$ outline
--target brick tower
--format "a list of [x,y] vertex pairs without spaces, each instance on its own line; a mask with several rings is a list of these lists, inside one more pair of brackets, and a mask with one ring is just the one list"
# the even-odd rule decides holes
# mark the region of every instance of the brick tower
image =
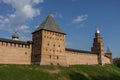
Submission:
[[32,52],[33,50],[32,55],[32,62],[35,63],[42,65],[66,65],[66,61],[65,46],[65,33],[63,33],[63,32],[60,28],[59,26],[55,21],[51,13],[41,24],[33,33],[33,47]]
[[98,54],[98,64],[103,65],[104,65],[104,46],[102,38],[100,35],[100,33],[99,29],[97,29],[95,35],[94,42],[93,43],[93,47],[91,49],[92,52]]
[[109,58],[110,60],[110,64],[112,64],[112,53],[108,47],[105,55],[105,56]]

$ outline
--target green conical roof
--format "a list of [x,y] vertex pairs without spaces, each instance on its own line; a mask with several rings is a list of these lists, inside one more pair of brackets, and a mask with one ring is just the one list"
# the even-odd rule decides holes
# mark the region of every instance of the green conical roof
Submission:
[[15,32],[12,36],[12,38],[19,38],[19,36],[17,32]]
[[63,32],[60,28],[59,26],[54,19],[52,14],[48,15],[48,16],[40,25],[35,31],[35,32],[43,29],[47,30],[52,31],[63,33]]

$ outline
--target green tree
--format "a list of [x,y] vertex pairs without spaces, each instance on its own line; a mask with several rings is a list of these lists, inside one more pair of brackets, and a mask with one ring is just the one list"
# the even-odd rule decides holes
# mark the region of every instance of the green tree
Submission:
[[113,60],[113,64],[119,67],[120,67],[120,58],[114,58]]

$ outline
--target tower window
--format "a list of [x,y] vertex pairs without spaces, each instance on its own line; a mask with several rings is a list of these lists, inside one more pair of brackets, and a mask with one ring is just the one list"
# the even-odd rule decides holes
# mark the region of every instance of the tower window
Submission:
[[60,47],[60,45],[57,46]]
[[57,61],[59,58],[59,56],[57,56]]
[[60,49],[60,54],[62,52]]
[[57,63],[58,66],[61,64]]
[[22,47],[23,49],[23,45],[22,43]]
[[13,45],[16,47],[16,44]]
[[51,59],[51,55],[49,55],[50,60]]
[[27,55],[27,52],[25,52],[25,55]]
[[53,63],[50,64],[53,65]]
[[30,45],[27,47],[30,48]]
[[49,42],[47,45],[49,46]]
[[2,44],[3,46],[3,41]]
[[27,48],[27,45],[25,45],[25,48]]
[[12,46],[12,43],[10,43],[10,46]]

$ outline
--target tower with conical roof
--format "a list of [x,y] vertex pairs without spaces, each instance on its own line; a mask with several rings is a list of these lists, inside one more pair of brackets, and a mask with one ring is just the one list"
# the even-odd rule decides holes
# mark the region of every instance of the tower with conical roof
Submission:
[[59,26],[54,19],[52,15],[53,14],[49,14],[48,16],[40,25],[33,33],[33,47],[32,52],[33,50],[32,55],[32,62],[35,63],[43,65],[66,65],[66,61],[65,46],[65,33],[61,30]]
[[92,52],[98,54],[98,64],[103,65],[104,63],[104,46],[102,38],[100,34],[100,32],[98,28],[97,28],[95,33],[95,37],[93,43],[93,47],[91,49]]
[[112,63],[112,53],[109,48],[108,46],[105,56],[108,57],[110,60],[111,65]]
[[12,36],[12,40],[19,40],[19,36],[17,32],[15,32]]

